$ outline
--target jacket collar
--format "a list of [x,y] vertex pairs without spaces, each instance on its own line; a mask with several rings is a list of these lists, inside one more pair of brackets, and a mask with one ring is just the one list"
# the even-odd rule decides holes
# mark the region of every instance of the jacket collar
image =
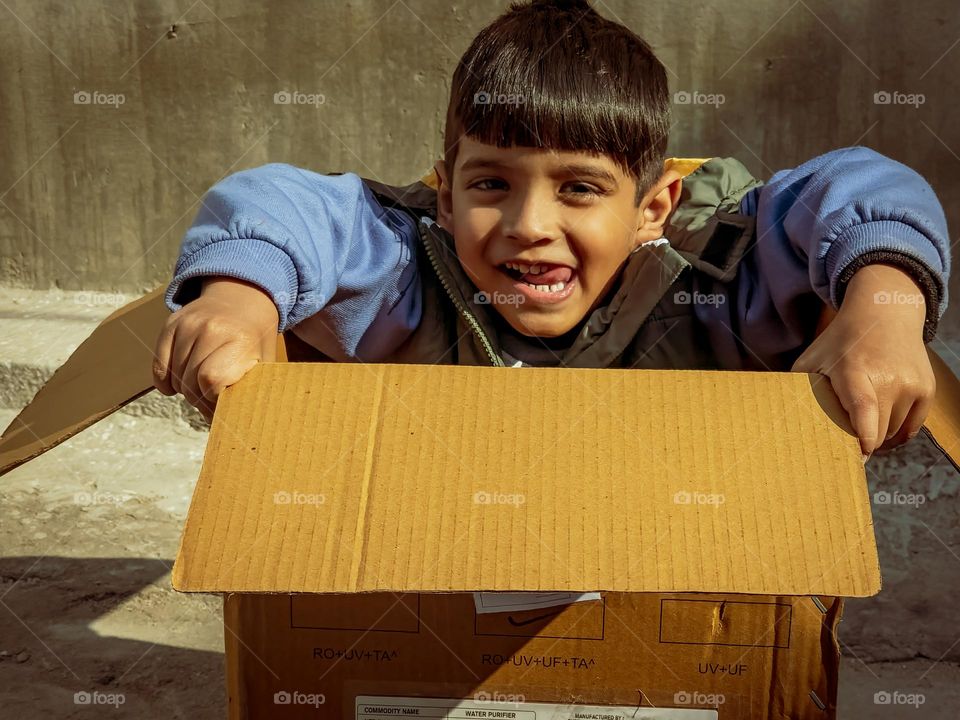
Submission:
[[[562,355],[562,365],[574,367],[609,367],[623,353],[666,292],[689,263],[663,239],[642,245],[628,256],[616,290],[607,304],[593,310],[574,343]],[[474,300],[478,290],[463,270],[456,255],[452,236],[430,218],[422,218],[420,226],[424,242],[432,246],[443,284],[454,303],[473,315],[479,327],[494,350],[502,354],[501,343],[492,314],[497,311]]]

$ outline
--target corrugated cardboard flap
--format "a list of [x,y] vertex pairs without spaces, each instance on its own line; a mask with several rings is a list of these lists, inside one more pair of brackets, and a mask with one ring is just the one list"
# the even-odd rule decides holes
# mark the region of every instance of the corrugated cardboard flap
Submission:
[[117,310],[104,320],[55,373],[17,417],[13,420],[0,437],[0,475],[41,454],[153,389],[152,366],[154,345],[165,320],[170,314],[163,301],[164,288],[161,287]]
[[866,483],[857,441],[832,421],[811,390],[811,376],[785,373],[496,368],[437,366],[267,363],[259,365],[221,397],[172,578],[177,590],[209,592],[521,591],[726,592],[793,595],[866,596],[879,591],[879,569]]
[[925,421],[923,430],[957,470],[960,471],[960,380],[955,376],[942,358],[932,351],[927,351],[936,380],[936,398]]

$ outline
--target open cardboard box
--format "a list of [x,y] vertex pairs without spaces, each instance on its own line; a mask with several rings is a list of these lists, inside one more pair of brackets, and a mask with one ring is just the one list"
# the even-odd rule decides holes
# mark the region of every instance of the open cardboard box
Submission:
[[[665,718],[670,720],[835,718],[839,662],[837,631],[845,598],[877,594],[880,578],[868,493],[858,445],[828,384],[804,374],[701,371],[637,371],[299,363],[260,364],[221,397],[173,573],[176,590],[223,594],[230,717],[309,717],[375,719],[394,717],[554,719]],[[0,437],[0,475],[46,450],[150,390],[153,342],[167,313],[159,290],[113,313],[72,355]],[[954,461],[960,448],[960,383],[933,352],[939,392],[924,432]],[[545,593],[602,591],[599,599],[551,606]],[[507,612],[478,612],[490,600],[524,600]],[[477,591],[525,593],[515,596],[473,596]],[[301,346],[288,336],[290,356]]]

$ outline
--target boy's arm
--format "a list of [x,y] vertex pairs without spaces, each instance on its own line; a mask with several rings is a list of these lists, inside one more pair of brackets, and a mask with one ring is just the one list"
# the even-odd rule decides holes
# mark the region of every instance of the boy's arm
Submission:
[[180,392],[210,420],[219,394],[242,377],[256,362],[274,360],[277,333],[291,328],[331,359],[375,361],[404,342],[421,320],[420,286],[415,259],[417,230],[412,219],[399,211],[383,209],[356,175],[325,176],[284,165],[269,165],[236,174],[217,184],[204,198],[202,209],[187,234],[165,299],[172,312],[157,341],[153,371],[155,387],[168,396]]
[[[910,413],[910,423],[918,429],[925,413],[908,411],[933,393],[932,376],[923,344],[931,339],[946,307],[950,252],[944,213],[931,188],[916,172],[867,148],[857,147],[827,153],[791,170],[777,173],[766,186],[750,192],[741,203],[741,213],[756,215],[757,241],[742,261],[735,282],[726,288],[727,304],[697,307],[728,363],[759,367],[802,370],[826,374],[851,417],[866,453],[883,443],[887,432],[906,426],[890,427]],[[814,342],[815,325],[824,304],[838,311],[838,321]]]
[[402,343],[419,324],[421,307],[415,250],[417,231],[411,218],[401,211],[382,208],[356,174],[327,176],[282,164],[271,164],[234,174],[214,186],[204,198],[203,205],[183,242],[173,278],[164,297],[172,312],[199,296],[202,278],[214,276],[235,278],[259,287],[273,300],[278,312],[280,333],[296,326],[323,353],[336,361],[355,360],[374,361]]

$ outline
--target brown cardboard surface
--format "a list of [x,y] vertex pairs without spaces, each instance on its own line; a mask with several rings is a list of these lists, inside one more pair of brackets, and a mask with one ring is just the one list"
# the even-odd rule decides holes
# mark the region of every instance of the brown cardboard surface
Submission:
[[957,470],[960,471],[960,382],[943,360],[933,350],[927,350],[936,379],[936,398],[925,421],[923,430],[944,453]]
[[867,488],[857,442],[834,423],[817,402],[807,375],[787,373],[550,369],[510,370],[482,367],[270,363],[259,365],[221,397],[173,574],[174,588],[202,592],[314,592],[536,590],[643,592],[697,591],[789,595],[865,596],[878,592],[880,581]]
[[158,289],[120,308],[105,319],[54,374],[33,399],[5,430],[0,438],[0,475],[55,446],[152,389],[152,370],[153,350],[163,322],[170,314],[163,301],[163,287]]
[[[602,601],[488,617],[514,632],[495,633],[476,612],[470,595],[373,593],[361,596],[230,594],[224,600],[230,718],[298,717],[359,718],[354,705],[356,696],[479,698],[521,698],[525,701],[655,707],[716,707],[721,719],[834,718],[839,655],[834,637],[843,602],[835,598],[693,594],[689,595],[606,593]],[[277,694],[322,697],[322,705],[276,703]],[[373,622],[372,615],[394,616],[390,622]],[[531,712],[498,716],[529,719]],[[489,707],[511,710],[511,703]]]
[[[116,310],[105,319],[56,372],[0,436],[0,477],[21,464],[47,451],[153,389],[152,371],[153,351],[164,323],[170,314],[163,300],[164,286]],[[283,335],[278,335],[277,361],[287,360],[287,344]]]

